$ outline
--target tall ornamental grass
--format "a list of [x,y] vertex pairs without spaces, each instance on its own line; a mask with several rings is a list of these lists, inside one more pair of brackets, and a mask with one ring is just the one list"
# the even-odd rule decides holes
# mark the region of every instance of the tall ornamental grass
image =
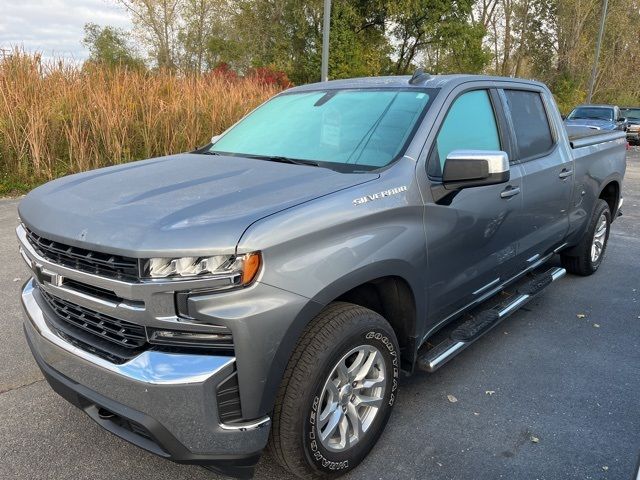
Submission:
[[23,191],[40,183],[62,175],[155,156],[187,151],[206,144],[213,134],[220,133],[249,111],[277,92],[281,87],[251,78],[232,78],[214,73],[195,76],[185,76],[167,72],[151,72],[87,65],[83,66],[61,62],[43,62],[39,56],[17,50],[0,58],[0,194]]

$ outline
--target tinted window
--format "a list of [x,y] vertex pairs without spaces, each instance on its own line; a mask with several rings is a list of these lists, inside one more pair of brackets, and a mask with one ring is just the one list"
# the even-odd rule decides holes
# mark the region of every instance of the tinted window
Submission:
[[324,163],[350,165],[355,169],[361,166],[370,167],[380,167],[388,164],[401,153],[415,126],[428,105],[431,97],[429,91],[413,90],[341,90],[319,91],[286,94],[275,97],[246,117],[221,137],[211,148],[212,152],[240,155],[263,156],[281,156]]
[[542,154],[550,150],[553,145],[553,140],[548,120],[542,99],[539,93],[535,92],[512,90],[506,90],[505,92],[515,131],[515,135],[520,159],[528,158]]
[[447,114],[436,140],[436,145],[429,163],[429,175],[440,176],[447,156],[451,151],[463,149],[501,151],[498,130],[491,102],[487,90],[477,90],[463,94],[454,101]]

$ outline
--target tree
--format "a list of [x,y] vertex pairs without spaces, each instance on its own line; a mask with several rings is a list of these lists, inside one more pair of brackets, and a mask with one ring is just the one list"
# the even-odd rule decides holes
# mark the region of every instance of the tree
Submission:
[[[394,74],[405,74],[412,71],[421,57],[429,64],[424,66],[437,74],[443,68],[447,69],[451,67],[481,71],[490,57],[481,44],[484,33],[484,24],[471,25],[473,0],[395,0],[388,3],[390,32],[397,46]],[[461,54],[474,60],[463,62]],[[461,47],[464,53],[460,52]]]
[[126,34],[123,30],[108,26],[102,27],[94,23],[87,23],[84,27],[85,34],[82,43],[89,50],[90,54],[89,60],[94,63],[102,64],[112,67],[119,66],[123,66],[134,69],[141,69],[145,68],[144,62],[134,51],[127,41]]
[[228,16],[226,9],[227,3],[223,0],[182,0],[180,7],[180,15],[181,21],[178,30],[179,47],[182,53],[178,62],[182,70],[200,73],[207,68],[212,68],[222,60],[219,51],[224,49],[223,26]]
[[[269,65],[285,72],[296,84],[320,80],[323,0],[304,1],[300,0],[237,0],[230,28],[232,40],[227,43],[233,56],[224,60],[242,70],[255,66]],[[390,48],[385,32],[384,2],[360,0],[344,0],[333,4],[331,22],[330,53],[330,70],[332,78],[380,74],[388,71]]]
[[178,63],[177,59],[179,51],[178,44],[178,34],[180,15],[180,0],[116,0],[130,12],[136,29],[141,39],[147,46],[158,68],[174,69]]

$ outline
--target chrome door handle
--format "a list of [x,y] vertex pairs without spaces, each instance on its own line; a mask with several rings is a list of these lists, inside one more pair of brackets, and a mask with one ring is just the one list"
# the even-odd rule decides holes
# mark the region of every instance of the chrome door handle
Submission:
[[569,177],[573,175],[573,170],[571,170],[563,169],[559,174],[559,178],[564,179]]
[[515,187],[509,186],[507,188],[500,193],[500,197],[503,198],[509,198],[514,196],[520,193],[520,191],[521,191],[519,187]]

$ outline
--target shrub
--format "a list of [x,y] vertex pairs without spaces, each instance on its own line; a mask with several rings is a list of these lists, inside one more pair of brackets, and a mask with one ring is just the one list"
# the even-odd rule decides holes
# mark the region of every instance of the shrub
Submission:
[[279,82],[256,82],[254,78],[238,78],[230,82],[227,75],[183,76],[164,71],[148,72],[124,68],[103,68],[99,65],[84,69],[77,65],[60,62],[43,62],[39,56],[16,50],[0,58],[0,194],[12,188],[21,190],[61,175],[129,161],[191,150],[208,142],[212,135],[221,132],[282,88]]

